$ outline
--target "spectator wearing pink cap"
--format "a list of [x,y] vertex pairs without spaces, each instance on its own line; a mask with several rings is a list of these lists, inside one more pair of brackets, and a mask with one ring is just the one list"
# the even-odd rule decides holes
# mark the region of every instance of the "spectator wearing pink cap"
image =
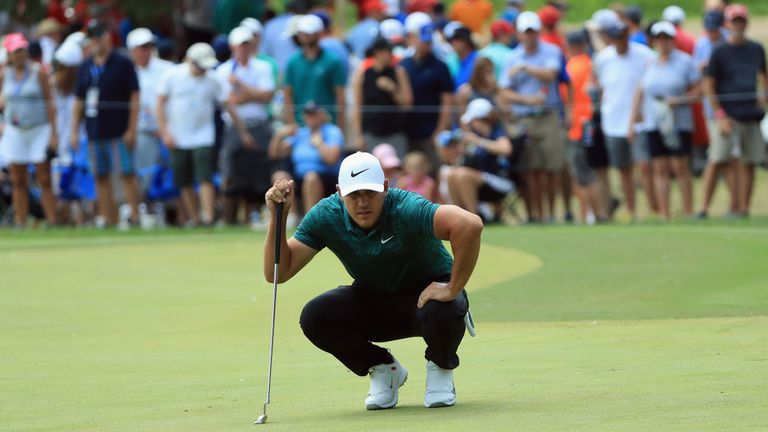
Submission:
[[397,184],[399,180],[401,172],[401,161],[397,154],[395,147],[387,143],[382,143],[373,148],[372,153],[379,161],[382,166],[386,178],[393,184]]
[[746,217],[749,211],[754,182],[754,168],[765,160],[766,154],[765,143],[762,138],[759,125],[767,107],[765,91],[768,85],[765,51],[761,44],[745,37],[749,16],[746,6],[740,4],[732,4],[725,9],[725,19],[730,31],[727,41],[714,49],[705,73],[704,90],[714,111],[718,129],[710,135],[709,162],[705,173],[703,206],[698,216],[705,219],[719,173],[728,165],[735,148],[740,148],[742,163],[737,163],[736,188],[738,203],[737,216]]
[[48,224],[56,224],[55,201],[52,189],[50,160],[55,153],[58,143],[56,128],[56,114],[47,78],[41,68],[29,59],[28,48],[29,44],[21,33],[14,33],[6,36],[2,42],[8,56],[8,64],[2,76],[2,96],[5,102],[5,126],[0,144],[3,153],[2,158],[10,164],[13,189],[12,195],[15,211],[15,225],[22,228],[26,223],[29,207],[29,187],[28,164],[36,164],[36,179],[42,190],[42,204]]

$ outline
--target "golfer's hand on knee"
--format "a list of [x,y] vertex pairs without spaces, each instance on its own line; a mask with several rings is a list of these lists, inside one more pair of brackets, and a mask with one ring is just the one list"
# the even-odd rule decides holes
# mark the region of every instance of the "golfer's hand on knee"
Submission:
[[434,300],[442,302],[451,302],[456,296],[451,291],[448,283],[432,282],[428,287],[423,290],[418,299],[417,306],[420,310],[429,300]]
[[282,179],[276,181],[272,187],[265,193],[265,201],[270,212],[274,212],[275,206],[278,203],[284,203],[284,214],[287,214],[294,200],[294,195],[293,191],[294,187],[294,181]]

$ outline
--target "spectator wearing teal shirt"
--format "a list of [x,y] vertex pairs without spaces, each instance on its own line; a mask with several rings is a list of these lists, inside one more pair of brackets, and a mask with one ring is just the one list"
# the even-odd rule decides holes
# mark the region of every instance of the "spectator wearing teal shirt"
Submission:
[[295,108],[311,101],[328,111],[332,121],[342,130],[344,129],[346,75],[343,64],[332,54],[319,46],[320,36],[323,30],[322,20],[317,15],[307,15],[299,19],[297,26],[298,38],[302,46],[301,50],[292,57],[286,68],[284,82],[286,122],[303,125],[303,118]]
[[491,26],[492,42],[479,51],[479,55],[490,59],[494,66],[494,76],[498,80],[512,52],[512,48],[510,46],[514,40],[514,29],[511,24],[504,20],[496,20]]

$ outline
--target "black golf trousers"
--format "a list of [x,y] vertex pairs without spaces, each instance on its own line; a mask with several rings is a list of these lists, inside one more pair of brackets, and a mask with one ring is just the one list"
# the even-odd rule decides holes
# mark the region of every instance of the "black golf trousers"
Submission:
[[402,293],[388,294],[372,292],[357,284],[342,286],[319,295],[305,305],[300,318],[300,325],[305,335],[315,346],[333,355],[354,373],[361,376],[366,375],[370,367],[393,362],[393,357],[387,350],[372,343],[389,341],[421,336],[427,344],[425,358],[445,369],[455,369],[459,364],[457,350],[465,331],[464,317],[468,309],[468,302],[465,291],[451,302],[428,301],[422,309],[417,309],[417,302],[420,292],[428,285]]

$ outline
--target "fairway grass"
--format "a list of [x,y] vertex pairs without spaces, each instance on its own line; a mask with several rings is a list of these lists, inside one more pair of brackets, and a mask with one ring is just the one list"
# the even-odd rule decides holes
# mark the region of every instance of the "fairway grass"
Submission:
[[297,323],[302,305],[314,295],[350,280],[339,263],[326,250],[292,281],[280,286],[272,399],[267,425],[253,426],[265,397],[272,285],[265,283],[260,269],[263,235],[242,232],[117,235],[54,232],[46,236],[5,236],[0,241],[0,431],[511,431],[516,430],[651,431],[766,430],[768,423],[768,287],[766,267],[768,231],[762,223],[741,225],[706,225],[509,228],[486,229],[479,266],[470,286],[470,301],[478,324],[478,338],[465,338],[460,350],[462,365],[456,372],[457,407],[429,410],[422,407],[425,375],[422,340],[413,339],[385,344],[411,372],[395,410],[367,413],[362,406],[369,381],[356,376],[305,340]]

